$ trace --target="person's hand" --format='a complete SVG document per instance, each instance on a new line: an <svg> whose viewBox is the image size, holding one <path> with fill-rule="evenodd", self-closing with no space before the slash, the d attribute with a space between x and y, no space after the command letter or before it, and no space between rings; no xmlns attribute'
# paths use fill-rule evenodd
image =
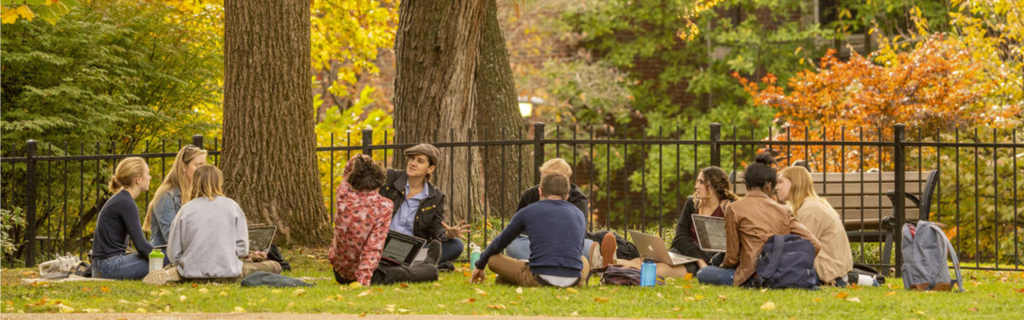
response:
<svg viewBox="0 0 1024 320"><path fill-rule="evenodd" d="M251 251L249 255L249 258L254 262L258 262L265 261L267 258L267 254L259 251Z"/></svg>
<svg viewBox="0 0 1024 320"><path fill-rule="evenodd" d="M483 269L478 269L474 268L470 279L470 283L481 283L484 281L485 277L485 270Z"/></svg>
<svg viewBox="0 0 1024 320"><path fill-rule="evenodd" d="M464 235L470 232L470 227L466 220L463 220L454 226L450 226L443 222L442 221L442 225L446 230L446 236L449 238L459 238L464 240L468 238Z"/></svg>

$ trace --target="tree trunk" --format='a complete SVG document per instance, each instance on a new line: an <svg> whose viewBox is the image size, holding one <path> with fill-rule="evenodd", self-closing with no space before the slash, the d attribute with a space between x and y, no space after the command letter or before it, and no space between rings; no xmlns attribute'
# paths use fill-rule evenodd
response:
<svg viewBox="0 0 1024 320"><path fill-rule="evenodd" d="M518 112L514 82L504 41L496 14L495 0L448 1L405 1L400 4L398 32L396 38L395 123L397 143L467 141L471 134L473 140L481 140L484 133L490 139L500 139L501 128L505 128L505 138L512 139L519 136L522 122ZM501 147L473 148L471 160L465 147L442 149L441 161L433 180L450 198L449 211L455 219L464 219L471 213L484 213L483 199L487 199L490 212L495 213L499 210L512 211L521 190L517 184L530 182L515 178L519 156L517 147L505 147L505 168L502 172ZM487 155L486 193L484 187L484 167L481 160L485 151ZM404 168L404 157L397 156L394 167ZM524 168L530 168L533 161L523 162ZM488 199L486 195L502 195ZM469 160L473 165L467 168Z"/></svg>
<svg viewBox="0 0 1024 320"><path fill-rule="evenodd" d="M474 124L475 128L483 128L480 139L495 140L508 140L525 139L524 121L518 109L518 99L505 40L497 16L496 0L489 0L485 13L480 50L480 57L476 72L475 84L477 109ZM484 193L489 215L509 218L514 214L521 192L533 185L533 166L532 147L508 146L486 147L484 161L483 174L486 191Z"/></svg>
<svg viewBox="0 0 1024 320"><path fill-rule="evenodd" d="M270 3L261 3L239 0L226 0L225 5L225 32L224 135L222 167L226 178L225 189L227 195L237 201L246 214L249 223L264 223L278 226L280 244L321 245L330 241L329 218L323 205L316 162L314 120L312 97L310 43L310 2L301 0L287 0Z"/></svg>

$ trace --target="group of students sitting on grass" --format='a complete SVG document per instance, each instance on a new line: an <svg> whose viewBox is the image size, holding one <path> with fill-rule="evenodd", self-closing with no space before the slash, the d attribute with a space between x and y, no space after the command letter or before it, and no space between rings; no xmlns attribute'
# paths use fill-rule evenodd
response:
<svg viewBox="0 0 1024 320"><path fill-rule="evenodd" d="M206 151L188 145L179 152L172 167L148 207L144 225L151 230L151 241L146 241L134 199L149 187L149 168L142 158L127 158L120 163L110 181L110 191L116 194L100 210L91 254L93 277L139 280L148 274L148 255L155 246L166 245L167 264L185 280L236 281L256 271L281 273L281 264L267 260L266 254L249 251L246 218L239 205L222 194L223 175L218 168L206 164ZM678 277L694 272L701 283L748 286L755 284L757 257L766 240L775 235L797 234L815 246L814 268L822 285L845 286L845 277L853 268L852 255L841 219L828 202L815 194L809 170L796 166L776 172L774 159L763 153L744 172L748 193L743 199L734 194L725 171L715 166L702 169L696 178L694 195L686 202L677 223L670 251L701 259L697 263L674 267L658 262L658 276ZM336 191L333 236L328 258L338 284L358 282L362 285L435 281L439 271L455 269L451 261L461 256L469 227L464 220L452 226L445 223L445 194L430 181L439 161L438 149L429 144L421 144L405 150L406 170L385 169L366 154L355 156L347 162L342 173L343 181ZM615 264L639 269L642 259L617 259L616 235L608 231L598 243L587 238L585 212L589 212L587 197L569 180L573 170L567 162L558 158L547 161L541 168L541 184L523 192L518 209L503 231L484 249L473 268L470 281L476 283L484 281L486 267L497 275L495 282L526 286L579 286L585 283L590 270ZM389 230L428 240L425 260L405 265L381 257ZM691 221L692 214L725 218L727 251L715 254L701 251ZM129 238L138 254L125 254Z"/></svg>

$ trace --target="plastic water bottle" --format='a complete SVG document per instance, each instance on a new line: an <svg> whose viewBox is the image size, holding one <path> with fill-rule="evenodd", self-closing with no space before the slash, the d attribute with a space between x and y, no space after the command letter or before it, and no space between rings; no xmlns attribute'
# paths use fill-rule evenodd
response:
<svg viewBox="0 0 1024 320"><path fill-rule="evenodd" d="M152 271L163 269L163 263L165 255L161 251L157 249L153 249L149 255L149 272L154 272Z"/></svg>
<svg viewBox="0 0 1024 320"><path fill-rule="evenodd" d="M469 247L470 247L471 251L470 256L470 266L471 268L475 268L476 264L479 259L481 255L481 250L479 246L478 246L474 243L470 243Z"/></svg>
<svg viewBox="0 0 1024 320"><path fill-rule="evenodd" d="M655 286L656 282L656 265L653 260L649 259L645 259L641 267L641 277L640 286L645 287L651 287Z"/></svg>

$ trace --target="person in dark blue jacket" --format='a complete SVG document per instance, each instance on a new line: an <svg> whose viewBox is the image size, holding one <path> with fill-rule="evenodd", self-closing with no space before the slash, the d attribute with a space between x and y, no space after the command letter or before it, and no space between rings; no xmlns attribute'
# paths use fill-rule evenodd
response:
<svg viewBox="0 0 1024 320"><path fill-rule="evenodd" d="M148 166L142 158L130 157L121 161L116 168L114 175L110 178L108 188L114 195L103 205L97 218L91 255L93 277L123 280L144 278L148 272L148 255L154 248L145 238L140 221L139 209L134 200L138 195L149 188L151 178ZM134 254L125 254L129 237L138 253Z"/></svg>
<svg viewBox="0 0 1024 320"><path fill-rule="evenodd" d="M543 177L539 189L541 200L526 207L516 213L506 227L482 253L471 276L471 283L481 283L484 279L486 265L498 275L496 282L529 287L544 286L568 287L581 285L589 271L589 264L583 256L583 243L586 231L586 222L582 213L577 207L565 200L569 194L570 186L568 177L561 174L551 174ZM521 234L530 236L530 254L528 262L511 258L499 253Z"/></svg>

